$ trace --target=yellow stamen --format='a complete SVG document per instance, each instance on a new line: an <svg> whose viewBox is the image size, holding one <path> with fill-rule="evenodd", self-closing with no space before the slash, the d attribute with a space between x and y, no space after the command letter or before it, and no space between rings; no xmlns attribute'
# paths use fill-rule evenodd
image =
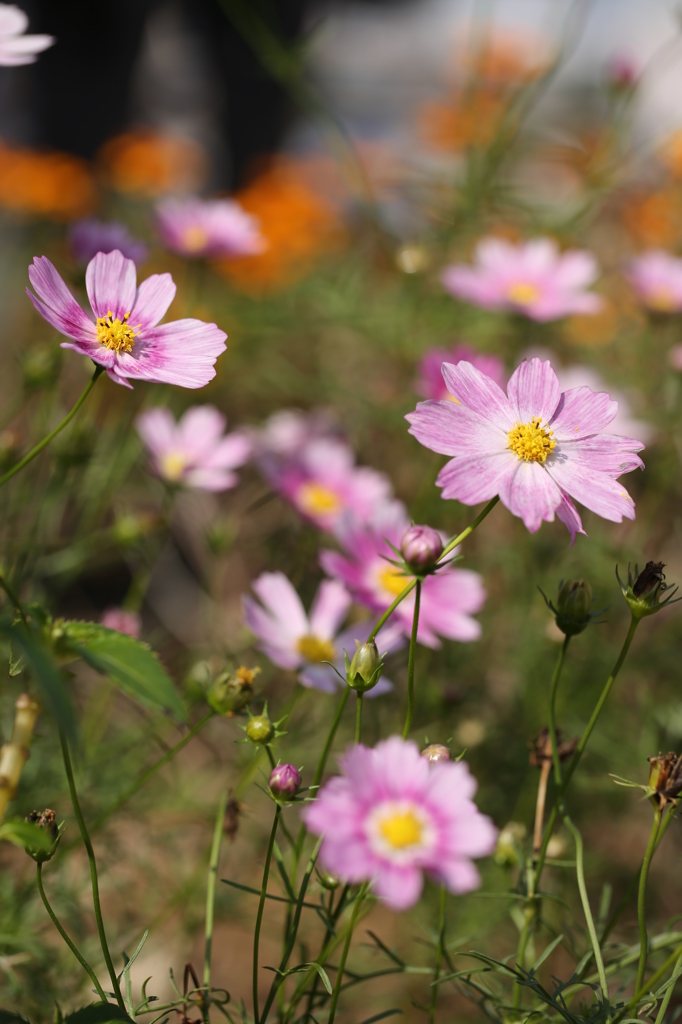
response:
<svg viewBox="0 0 682 1024"><path fill-rule="evenodd" d="M557 444L553 439L553 431L547 426L543 427L541 417L533 417L529 423L516 423L508 433L508 447L522 460L544 463Z"/></svg>
<svg viewBox="0 0 682 1024"><path fill-rule="evenodd" d="M160 463L162 474L165 479L173 482L179 480L187 466L187 460L183 453L170 451L161 457Z"/></svg>
<svg viewBox="0 0 682 1024"><path fill-rule="evenodd" d="M516 304L523 305L529 304L537 300L540 295L540 291L538 287L530 283L524 282L518 282L511 285L507 290L507 296L510 301Z"/></svg>
<svg viewBox="0 0 682 1024"><path fill-rule="evenodd" d="M247 687L252 686L256 676L261 672L261 668L257 666L252 669L242 665L235 671L235 677L238 682Z"/></svg>
<svg viewBox="0 0 682 1024"><path fill-rule="evenodd" d="M325 486L312 482L306 482L298 489L297 500L302 510L309 514L333 514L341 508L342 501L338 494Z"/></svg>
<svg viewBox="0 0 682 1024"><path fill-rule="evenodd" d="M379 831L383 839L394 849L399 850L421 844L423 829L422 824L413 811L409 809L404 811L398 811L379 822Z"/></svg>
<svg viewBox="0 0 682 1024"><path fill-rule="evenodd" d="M130 312L125 313L123 320L113 317L113 312L109 310L107 316L96 318L96 331L99 342L109 349L113 349L117 353L128 353L132 350L135 338L140 332L132 327L128 323Z"/></svg>
<svg viewBox="0 0 682 1024"><path fill-rule="evenodd" d="M326 661L333 661L335 654L335 649L333 643L329 640L322 639L310 634L300 638L297 643L297 649L300 654L309 661L319 663Z"/></svg>
<svg viewBox="0 0 682 1024"><path fill-rule="evenodd" d="M198 252L206 247L209 237L206 231L202 228L196 225L192 225L185 230L182 235L182 243L185 250L189 252Z"/></svg>
<svg viewBox="0 0 682 1024"><path fill-rule="evenodd" d="M381 586L393 596L397 596L404 590L410 580L403 574L402 570L389 564L379 572L378 579Z"/></svg>

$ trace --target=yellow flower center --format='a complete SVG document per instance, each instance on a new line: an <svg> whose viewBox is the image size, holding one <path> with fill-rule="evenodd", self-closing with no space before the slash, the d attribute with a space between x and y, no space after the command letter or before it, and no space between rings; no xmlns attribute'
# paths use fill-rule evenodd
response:
<svg viewBox="0 0 682 1024"><path fill-rule="evenodd" d="M312 482L307 482L301 485L297 495L298 502L302 510L310 514L333 514L341 508L342 501L338 494L325 486Z"/></svg>
<svg viewBox="0 0 682 1024"><path fill-rule="evenodd" d="M650 308L663 312L668 312L672 311L676 308L677 304L676 298L670 290L664 287L653 290L647 297L646 302Z"/></svg>
<svg viewBox="0 0 682 1024"><path fill-rule="evenodd" d="M168 452L160 460L160 465L164 478L170 481L176 481L180 479L187 466L187 461L184 455L179 452Z"/></svg>
<svg viewBox="0 0 682 1024"><path fill-rule="evenodd" d="M96 321L96 332L98 341L106 347L113 350L117 353L128 353L132 350L135 338L140 332L132 327L128 323L130 312L125 313L123 320L114 317L111 309L105 317L99 317Z"/></svg>
<svg viewBox="0 0 682 1024"><path fill-rule="evenodd" d="M305 635L298 640L297 645L298 652L307 660L312 662L321 663L325 661L333 661L335 654L335 649L332 641L319 638L313 635Z"/></svg>
<svg viewBox="0 0 682 1024"><path fill-rule="evenodd" d="M543 427L541 417L533 417L529 423L516 423L508 433L508 446L517 456L521 460L544 463L551 452L555 447L557 442L553 440L553 431L547 426Z"/></svg>
<svg viewBox="0 0 682 1024"><path fill-rule="evenodd" d="M383 839L394 849L399 850L418 845L422 842L423 828L422 823L411 809L396 812L385 818L379 823L379 831Z"/></svg>
<svg viewBox="0 0 682 1024"><path fill-rule="evenodd" d="M381 586L393 596L397 596L404 590L410 580L403 574L402 570L391 565L387 565L386 568L381 569L378 575L378 580Z"/></svg>
<svg viewBox="0 0 682 1024"><path fill-rule="evenodd" d="M196 225L192 225L185 230L182 235L182 241L184 249L189 252L197 252L205 248L209 240L207 232L202 228Z"/></svg>
<svg viewBox="0 0 682 1024"><path fill-rule="evenodd" d="M529 304L537 300L540 295L540 291L538 287L530 283L524 282L518 282L511 285L507 290L507 296L510 301L516 304L523 305Z"/></svg>

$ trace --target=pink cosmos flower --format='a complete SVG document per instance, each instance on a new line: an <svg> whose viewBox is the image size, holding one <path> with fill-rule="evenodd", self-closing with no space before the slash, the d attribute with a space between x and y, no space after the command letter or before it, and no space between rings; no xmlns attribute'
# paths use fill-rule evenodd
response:
<svg viewBox="0 0 682 1024"><path fill-rule="evenodd" d="M641 302L653 311L666 313L676 313L682 311L682 260L662 250L651 250L635 258L630 265L628 278Z"/></svg>
<svg viewBox="0 0 682 1024"><path fill-rule="evenodd" d="M373 514L378 506L390 501L392 493L391 483L385 475L371 468L355 466L354 453L344 441L330 437L315 437L306 443L290 458L263 459L261 466L270 483L307 519L324 530L333 530L343 513L350 510L361 520L365 520Z"/></svg>
<svg viewBox="0 0 682 1024"><path fill-rule="evenodd" d="M247 626L259 639L259 647L273 663L282 668L298 671L302 685L329 693L334 692L343 684L331 667L322 662L332 662L344 677L344 649L351 658L355 651L355 638L365 640L367 625L357 624L341 633L340 628L347 615L351 602L351 596L340 582L327 580L321 583L308 614L292 584L284 574L265 572L251 585L260 603L248 596L243 597L244 620ZM401 646L400 631L386 626L377 637L377 645L381 656ZM376 686L368 692L368 696L377 696L392 689L392 683L383 675Z"/></svg>
<svg viewBox="0 0 682 1024"><path fill-rule="evenodd" d="M506 387L507 375L503 361L495 355L480 353L467 345L458 345L449 350L437 348L428 350L419 362L418 370L419 376L416 383L416 391L426 399L441 400L454 400L444 383L441 367L444 362L456 364L462 360L466 360L497 383L501 387Z"/></svg>
<svg viewBox="0 0 682 1024"><path fill-rule="evenodd" d="M14 5L0 4L0 66L12 66L23 65L35 62L37 54L50 47L55 41L54 37L44 34L24 35L29 23L28 17L24 11Z"/></svg>
<svg viewBox="0 0 682 1024"><path fill-rule="evenodd" d="M147 246L131 234L127 226L120 222L106 222L88 218L77 222L70 228L68 237L71 251L77 262L84 266L99 252L108 253L117 248L127 258L132 260L138 265L144 262L148 254Z"/></svg>
<svg viewBox="0 0 682 1024"><path fill-rule="evenodd" d="M103 612L101 619L101 624L107 628L130 636L134 638L139 638L141 631L141 618L137 613L129 611L116 607L110 607Z"/></svg>
<svg viewBox="0 0 682 1024"><path fill-rule="evenodd" d="M596 280L598 269L594 257L587 252L576 250L561 253L553 239L538 238L517 245L502 239L490 237L479 242L476 249L474 266L456 264L446 267L441 276L442 284L450 294L485 309L518 313L537 321L548 321L575 314L594 314L602 309L602 301L599 296L586 290Z"/></svg>
<svg viewBox="0 0 682 1024"><path fill-rule="evenodd" d="M262 252L267 245L259 232L258 221L243 210L237 202L229 200L211 200L166 198L157 204L156 211L159 231L166 246L171 250L185 256L204 257L222 257L250 255Z"/></svg>
<svg viewBox="0 0 682 1024"><path fill-rule="evenodd" d="M397 502L380 508L370 523L363 523L351 515L344 517L337 526L336 535L344 553L329 550L321 551L320 563L328 574L344 583L358 601L376 612L384 612L411 580L386 559L396 559L388 541L399 548L403 535L410 525L404 507ZM440 573L425 577L422 588L417 641L429 647L440 647L438 636L465 642L477 639L481 633L480 624L470 616L480 611L487 597L480 575L470 570L446 567ZM398 625L405 636L410 637L414 608L414 591L395 610L390 621Z"/></svg>
<svg viewBox="0 0 682 1024"><path fill-rule="evenodd" d="M218 410L210 405L189 408L177 423L168 409L154 408L142 413L137 419L136 426L150 456L154 472L167 482L207 491L224 491L234 486L239 481L233 470L246 462L251 452L251 443L243 433L237 432L225 435L226 419Z"/></svg>
<svg viewBox="0 0 682 1024"><path fill-rule="evenodd" d="M339 761L344 775L331 779L319 792L319 796L302 814L310 832L324 836L319 857L326 868L348 884L372 881L374 892L394 910L403 910L417 903L423 888L423 871L455 893L466 893L480 886L480 877L471 859L486 856L494 850L497 832L490 819L479 812L472 799L477 785L465 763L441 761L433 764L421 756L415 743L393 736L370 749L358 744Z"/></svg>
<svg viewBox="0 0 682 1024"><path fill-rule="evenodd" d="M226 334L214 324L208 324L196 319L185 319L159 325L175 295L176 287L170 274L151 275L136 288L136 271L134 261L125 258L118 249L106 254L99 252L89 263L86 272L86 288L95 319L94 323L73 297L52 263L45 257L35 258L29 269L29 278L37 295L27 289L27 293L37 311L58 331L72 340L62 343L61 347L73 349L104 367L112 381L131 388L128 378L192 388L204 387L215 375L214 362L225 349Z"/></svg>
<svg viewBox="0 0 682 1024"><path fill-rule="evenodd" d="M634 502L617 477L644 465L636 453L645 447L640 441L603 432L617 414L618 406L606 393L595 393L588 387L577 387L563 392L550 362L535 358L521 363L508 382L507 395L485 375L466 362L442 366L446 385L459 402L424 402L406 417L411 424L410 431L427 448L454 457L442 468L437 481L446 499L455 499L472 506L495 496L534 533L544 521L553 521L555 515L569 528L572 545L578 532L585 532L571 497L609 521L635 518Z"/></svg>

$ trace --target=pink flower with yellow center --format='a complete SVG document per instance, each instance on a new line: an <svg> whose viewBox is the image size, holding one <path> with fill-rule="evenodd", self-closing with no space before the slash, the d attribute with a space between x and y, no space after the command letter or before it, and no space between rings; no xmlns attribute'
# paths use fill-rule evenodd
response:
<svg viewBox="0 0 682 1024"><path fill-rule="evenodd" d="M433 764L421 756L415 743L393 736L371 749L359 745L351 749L340 762L343 774L328 781L302 815L309 832L324 836L319 857L325 868L347 883L372 882L373 891L394 910L403 910L417 903L422 891L424 872L454 893L466 893L480 886L479 874L471 860L491 854L498 834L490 819L479 812L473 801L477 783L464 762L439 761Z"/></svg>
<svg viewBox="0 0 682 1024"><path fill-rule="evenodd" d="M539 238L517 244L493 237L481 240L476 247L474 265L456 264L446 267L441 276L442 285L453 296L488 310L518 313L536 321L548 321L575 314L595 314L603 308L601 297L586 290L598 277L598 269L594 257L587 252L576 250L561 253L553 239Z"/></svg>
<svg viewBox="0 0 682 1024"><path fill-rule="evenodd" d="M577 532L585 533L572 497L605 519L615 522L635 518L634 502L617 478L644 465L636 453L645 447L637 440L603 432L618 413L618 404L605 393L595 393L586 385L563 391L549 362L535 358L521 363L509 381L506 394L492 381L469 363L443 364L443 378L458 402L423 402L408 417L411 432L423 446L452 457L440 472L437 482L445 499L455 499L471 506L496 497L515 515L519 516L531 532L536 532L543 521L554 521L555 515L568 527L573 544Z"/></svg>
<svg viewBox="0 0 682 1024"><path fill-rule="evenodd" d="M368 630L367 624L357 624L341 632L341 628L351 604L351 596L341 583L327 580L321 583L308 615L296 590L284 574L265 572L251 585L259 601L247 596L243 598L244 622L259 641L259 647L273 663L282 668L297 671L302 685L330 693L334 692L343 684L329 662L344 676L344 650L352 657L355 650L355 639L364 639ZM382 629L376 639L379 652L382 656L401 645L400 631L389 626ZM391 681L382 676L376 686L368 692L368 696L377 696L392 689Z"/></svg>
<svg viewBox="0 0 682 1024"><path fill-rule="evenodd" d="M215 325L195 319L185 319L159 325L175 295L176 287L169 273L152 275L136 287L136 265L118 250L105 254L100 252L88 263L85 282L94 317L94 322L76 301L52 263L45 257L35 258L29 269L29 278L36 294L27 289L27 293L37 311L59 332L71 339L60 347L72 349L104 367L112 381L130 388L129 379L171 384L189 388L201 388L214 378L216 358L225 350L226 334Z"/></svg>
<svg viewBox="0 0 682 1024"><path fill-rule="evenodd" d="M464 359L491 378L501 387L506 387L507 375L503 361L495 355L480 353L467 345L458 345L448 350L439 348L429 349L421 359L418 366L418 378L416 384L416 392L426 399L455 401L445 384L441 370L443 362L456 364Z"/></svg>
<svg viewBox="0 0 682 1024"><path fill-rule="evenodd" d="M628 275L629 280L639 300L652 311L663 313L678 313L682 311L682 260L662 250L651 250L635 258L631 263Z"/></svg>
<svg viewBox="0 0 682 1024"><path fill-rule="evenodd" d="M154 472L166 482L200 490L221 491L231 488L239 481L233 470L247 462L251 452L251 443L245 435L237 431L225 435L226 419L218 410L209 405L189 408L177 423L168 409L156 408L144 412L137 418L136 427L149 454Z"/></svg>
<svg viewBox="0 0 682 1024"><path fill-rule="evenodd" d="M156 209L159 232L165 245L171 250L185 256L211 258L254 255L266 249L266 243L259 231L259 225L257 219L245 212L237 202L230 200L203 200L196 198L183 199L167 198L158 203Z"/></svg>
<svg viewBox="0 0 682 1024"><path fill-rule="evenodd" d="M344 552L326 550L321 552L320 563L328 574L344 583L357 601L376 612L384 612L410 582L411 577L403 575L388 559L395 559L395 553L388 542L398 548L410 522L403 507L397 502L379 509L371 521L364 523L351 515L342 517L334 533ZM480 575L470 570L448 567L423 579L417 640L430 648L440 646L439 636L465 642L477 639L481 633L481 626L473 617L484 605L486 594ZM398 605L389 620L398 626L407 638L411 632L415 597L413 592Z"/></svg>

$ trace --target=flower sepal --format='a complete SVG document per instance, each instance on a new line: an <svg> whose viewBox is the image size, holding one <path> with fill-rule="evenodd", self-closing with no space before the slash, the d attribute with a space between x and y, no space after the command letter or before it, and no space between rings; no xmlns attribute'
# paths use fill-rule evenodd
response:
<svg viewBox="0 0 682 1024"><path fill-rule="evenodd" d="M344 650L344 657L347 685L360 694L370 691L377 683L383 671L384 662L379 654L375 640L371 640L361 644L359 640L355 640L356 650L351 661Z"/></svg>
<svg viewBox="0 0 682 1024"><path fill-rule="evenodd" d="M577 635L594 622L600 621L599 617L605 609L594 612L590 611L592 602L592 590L590 584L585 580L570 580L560 581L556 605L547 597L542 589L538 588L549 610L554 614L557 627L567 636Z"/></svg>
<svg viewBox="0 0 682 1024"><path fill-rule="evenodd" d="M671 603L677 603L681 598L672 599L679 588L675 584L665 600L661 600L662 593L669 589L669 585L665 582L664 563L660 562L648 561L641 573L636 563L633 574L628 564L628 572L627 585L623 582L616 567L616 575L624 597L631 611L633 618L638 620L658 612Z"/></svg>

